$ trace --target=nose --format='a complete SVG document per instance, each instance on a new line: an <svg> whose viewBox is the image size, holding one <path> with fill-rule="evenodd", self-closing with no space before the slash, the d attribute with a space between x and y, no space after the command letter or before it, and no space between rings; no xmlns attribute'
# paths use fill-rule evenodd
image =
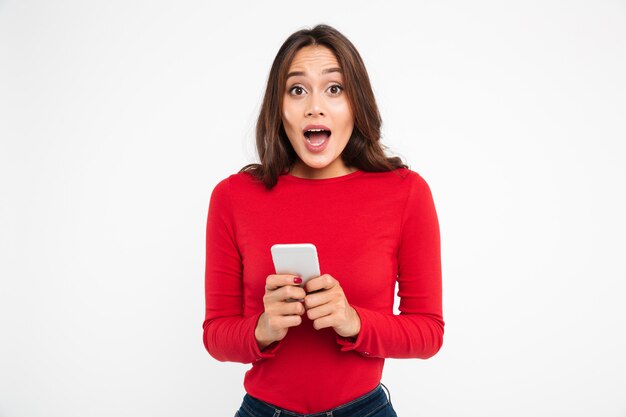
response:
<svg viewBox="0 0 626 417"><path fill-rule="evenodd" d="M322 106L322 100L315 94L311 94L307 104L306 112L306 116L309 117L315 115L324 116L325 112Z"/></svg>

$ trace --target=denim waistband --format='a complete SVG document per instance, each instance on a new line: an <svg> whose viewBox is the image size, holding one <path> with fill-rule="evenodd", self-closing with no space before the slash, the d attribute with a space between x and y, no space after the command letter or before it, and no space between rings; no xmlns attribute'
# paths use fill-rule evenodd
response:
<svg viewBox="0 0 626 417"><path fill-rule="evenodd" d="M381 383L376 388L360 397L347 403L326 411L309 414L303 414L280 408L260 400L247 394L244 396L242 408L252 416L257 417L352 417L357 416L362 417L366 417L381 409L389 403L387 396L383 390Z"/></svg>

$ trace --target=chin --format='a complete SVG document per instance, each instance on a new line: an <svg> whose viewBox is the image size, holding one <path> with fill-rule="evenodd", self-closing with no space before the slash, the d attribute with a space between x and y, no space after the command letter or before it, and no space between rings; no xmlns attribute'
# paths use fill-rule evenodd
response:
<svg viewBox="0 0 626 417"><path fill-rule="evenodd" d="M303 160L304 163L308 168L313 169L323 169L328 167L331 165L331 161L319 161Z"/></svg>

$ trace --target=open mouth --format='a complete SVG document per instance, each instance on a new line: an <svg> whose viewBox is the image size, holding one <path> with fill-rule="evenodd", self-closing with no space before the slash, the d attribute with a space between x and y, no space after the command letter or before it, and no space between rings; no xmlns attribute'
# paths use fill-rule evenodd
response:
<svg viewBox="0 0 626 417"><path fill-rule="evenodd" d="M331 134L331 130L321 129L309 129L304 132L305 139L312 145L315 146L320 146L329 138Z"/></svg>

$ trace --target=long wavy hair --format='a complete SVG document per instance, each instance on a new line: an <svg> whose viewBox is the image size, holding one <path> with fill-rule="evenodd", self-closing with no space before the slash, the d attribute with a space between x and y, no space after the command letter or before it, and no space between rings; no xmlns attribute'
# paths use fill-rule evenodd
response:
<svg viewBox="0 0 626 417"><path fill-rule="evenodd" d="M311 29L305 29L295 32L284 42L273 61L256 127L256 145L260 162L247 165L239 171L249 173L263 182L269 190L276 185L279 175L289 171L298 158L285 132L282 120L282 104L286 86L286 77L293 58L300 49L310 45L327 47L334 53L343 72L345 92L354 115L354 127L350 138L341 155L343 162L349 167L355 167L363 171L374 172L389 171L406 166L399 157L389 157L385 155L385 148L380 142L382 121L366 69L362 59L355 47L345 36L331 26L320 24Z"/></svg>

